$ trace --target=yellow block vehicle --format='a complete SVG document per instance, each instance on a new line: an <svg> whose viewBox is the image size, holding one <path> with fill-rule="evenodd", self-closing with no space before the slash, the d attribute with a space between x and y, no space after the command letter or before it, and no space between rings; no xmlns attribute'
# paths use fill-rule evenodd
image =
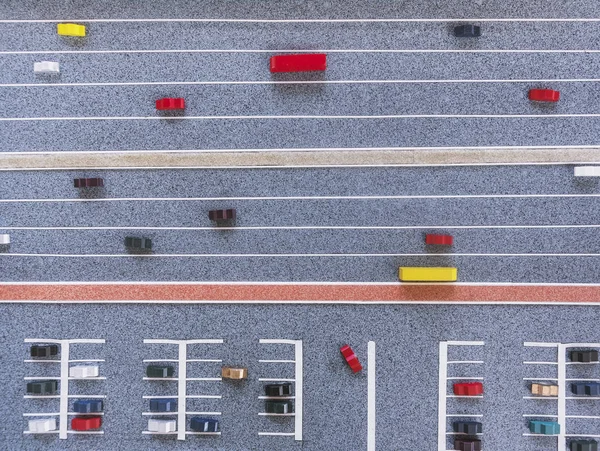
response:
<svg viewBox="0 0 600 451"><path fill-rule="evenodd" d="M399 267L399 277L400 281L411 282L452 282L457 280L457 268L451 267Z"/></svg>
<svg viewBox="0 0 600 451"><path fill-rule="evenodd" d="M86 26L82 25L70 23L61 23L57 25L57 29L58 35L64 36L68 36L85 37L86 35Z"/></svg>

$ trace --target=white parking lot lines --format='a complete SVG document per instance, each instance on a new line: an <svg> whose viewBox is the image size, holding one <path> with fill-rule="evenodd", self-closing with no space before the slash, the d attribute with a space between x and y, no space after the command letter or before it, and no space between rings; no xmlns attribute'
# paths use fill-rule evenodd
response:
<svg viewBox="0 0 600 451"><path fill-rule="evenodd" d="M284 397L277 397L277 399L294 399L294 413L289 413L277 414L264 412L260 412L258 416L287 416L294 417L294 433L280 432L258 432L258 436L293 436L296 441L301 441L303 436L303 349L302 340L276 339L260 339L258 343L265 344L285 344L294 346L294 359L281 359L277 360L269 359L262 359L258 361L261 363L279 363L283 364L290 363L294 364L294 378L257 378L262 382L294 382L294 396ZM267 400L272 397L260 396L257 398Z"/></svg>
<svg viewBox="0 0 600 451"><path fill-rule="evenodd" d="M144 344L171 344L177 346L178 359L144 359L143 362L177 362L177 377L158 378L144 377L143 380L168 380L177 382L177 395L171 398L177 400L177 412L143 412L142 416L152 416L177 415L177 430L176 432L178 440L185 440L186 435L220 435L220 432L200 432L186 431L187 415L210 415L217 416L223 414L220 412L210 412L186 411L187 399L221 399L221 395L187 395L187 381L221 381L222 377L187 377L187 364L191 362L221 362L221 359L187 359L188 345L205 344L223 344L224 340L220 339L202 339L182 340L160 339L144 339ZM166 396L143 396L144 399L170 399ZM163 432L143 431L142 434L163 434ZM175 435L170 432L166 434Z"/></svg>
<svg viewBox="0 0 600 451"><path fill-rule="evenodd" d="M368 348L367 374L368 380L368 419L367 442L367 447L368 451L376 451L376 343L373 341L368 341Z"/></svg>
<svg viewBox="0 0 600 451"><path fill-rule="evenodd" d="M76 398L85 398L92 399L105 398L105 395L87 395L83 394L75 395L69 395L69 380L75 380L80 378L69 377L69 362L94 362L105 361L102 359L69 360L70 346L78 344L105 344L105 339L49 339L25 338L24 343L32 343L55 344L60 346L60 359L52 360L60 364L60 376L47 378L41 377L24 377L25 380L38 380L43 379L58 380L60 384L59 389L59 395L53 395L49 396L41 395L26 395L23 399L59 399L59 422L57 431L49 431L46 433L59 433L59 439L67 439L68 434L72 434L76 433L97 435L105 433L102 431L73 431L68 429L69 425L68 416L74 414L69 409L69 399ZM104 380L106 377L90 377L85 380ZM25 362L37 363L37 360L28 360ZM25 435L31 432L24 431ZM51 360L44 360L45 363Z"/></svg>
<svg viewBox="0 0 600 451"><path fill-rule="evenodd" d="M590 381L595 382L597 379L566 378L567 368L571 365L583 364L586 365L598 365L598 362L567 362L566 357L568 350L572 348L593 348L597 349L600 348L600 343L558 343L536 342L525 342L524 347L543 348L552 348L556 349L557 360L553 362L529 361L522 362L525 364L556 366L557 378L523 378L524 381L554 381L558 386L558 396L524 396L523 399L530 399L540 400L544 399L557 402L556 414L525 414L524 417L533 418L553 418L559 427L559 432L556 434L547 435L535 433L523 433L522 435L528 437L538 437L540 436L557 438L556 449L561 451L566 445L566 438L575 437L585 438L587 435L575 434L567 434L567 424L566 419L570 418L574 419L589 420L593 420L600 419L600 416L590 415L567 415L567 400L575 400L579 401L592 400L600 400L600 397L586 396L566 396L566 387L568 381L577 381L581 382ZM586 437L599 437L596 435L590 435Z"/></svg>
<svg viewBox="0 0 600 451"><path fill-rule="evenodd" d="M439 363L438 396L438 451L448 451L448 437L455 434L447 431L447 418L451 417L472 418L480 418L484 416L480 414L447 414L447 400L450 398L481 398L484 396L464 396L448 395L447 392L448 381L458 379L473 379L472 377L464 378L448 377L448 364L470 364L474 363L479 364L485 363L482 361L448 361L448 348L451 346L484 346L484 341L443 341L439 343ZM477 377L476 380L483 380L483 377Z"/></svg>

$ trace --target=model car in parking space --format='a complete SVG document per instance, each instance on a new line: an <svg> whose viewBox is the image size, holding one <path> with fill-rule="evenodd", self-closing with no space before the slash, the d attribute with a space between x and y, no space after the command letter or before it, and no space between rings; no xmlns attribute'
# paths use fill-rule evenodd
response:
<svg viewBox="0 0 600 451"><path fill-rule="evenodd" d="M464 25L456 26L454 29L454 35L457 37L481 37L481 30L480 26L475 25L471 24L466 24Z"/></svg>
<svg viewBox="0 0 600 451"><path fill-rule="evenodd" d="M292 384L288 382L284 383L272 384L265 385L265 392L266 396L273 397L277 397L288 396L292 395Z"/></svg>
<svg viewBox="0 0 600 451"><path fill-rule="evenodd" d="M218 420L209 418L197 417L192 417L190 421L190 427L193 431L198 432L218 432Z"/></svg>
<svg viewBox="0 0 600 451"><path fill-rule="evenodd" d="M102 178L76 178L78 179L74 179L74 187L77 188L85 188L102 187L104 186Z"/></svg>
<svg viewBox="0 0 600 451"><path fill-rule="evenodd" d="M282 414L288 414L293 412L293 404L291 400L280 401L270 400L265 401L265 410L267 413Z"/></svg>
<svg viewBox="0 0 600 451"><path fill-rule="evenodd" d="M135 250L152 250L152 242L150 239L141 237L132 237L130 236L125 238L125 247Z"/></svg>
<svg viewBox="0 0 600 451"><path fill-rule="evenodd" d="M209 210L209 219L216 222L227 221L234 221L236 218L236 209L224 209L220 210Z"/></svg>
<svg viewBox="0 0 600 451"><path fill-rule="evenodd" d="M43 358L52 356L56 356L58 353L58 346L53 344L49 345L32 345L30 348L30 353L31 357L39 358Z"/></svg>

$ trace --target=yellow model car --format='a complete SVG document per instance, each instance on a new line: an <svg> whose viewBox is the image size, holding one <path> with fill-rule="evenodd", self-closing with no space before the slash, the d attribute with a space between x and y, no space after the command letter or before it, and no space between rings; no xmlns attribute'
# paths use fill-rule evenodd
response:
<svg viewBox="0 0 600 451"><path fill-rule="evenodd" d="M86 35L86 28L84 25L80 25L71 23L61 23L57 25L57 29L58 35L64 36L68 36L85 37Z"/></svg>

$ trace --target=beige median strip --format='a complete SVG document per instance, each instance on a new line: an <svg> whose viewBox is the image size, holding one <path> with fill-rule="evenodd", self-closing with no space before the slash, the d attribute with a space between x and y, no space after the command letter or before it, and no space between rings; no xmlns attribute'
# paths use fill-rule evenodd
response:
<svg viewBox="0 0 600 451"><path fill-rule="evenodd" d="M0 154L0 170L53 169L150 168L222 167L303 166L421 165L466 164L497 164L558 163L579 163L600 164L600 147L594 148L511 148L479 149L460 148L454 149L384 150L293 151L219 152L188 152L184 153L162 152L108 152L80 153L56 152L41 154L16 154L6 153Z"/></svg>

